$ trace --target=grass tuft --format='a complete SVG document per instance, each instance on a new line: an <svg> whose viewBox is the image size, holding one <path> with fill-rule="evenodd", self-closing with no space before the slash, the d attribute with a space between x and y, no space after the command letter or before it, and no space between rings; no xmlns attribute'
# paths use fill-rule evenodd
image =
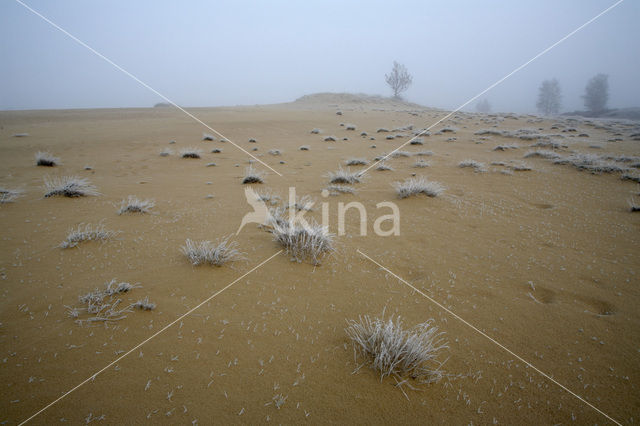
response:
<svg viewBox="0 0 640 426"><path fill-rule="evenodd" d="M290 222L281 220L275 221L272 222L273 227L272 232L274 236L274 240L285 249L287 253L291 255L292 260L299 262L307 261L314 265L319 265L326 254L333 252L335 250L333 241L334 235L328 232L328 228L317 223L313 220L309 221L308 226L304 226L296 223L292 224Z"/></svg>
<svg viewBox="0 0 640 426"><path fill-rule="evenodd" d="M242 253L237 250L238 244L236 241L230 241L231 236L227 236L213 242L209 241L203 241L197 242L187 239L184 246L181 247L181 251L188 259L194 265L208 264L214 266L221 266L225 263L231 261L241 260L243 257Z"/></svg>
<svg viewBox="0 0 640 426"><path fill-rule="evenodd" d="M446 188L438 182L429 181L423 177L411 177L402 182L397 182L393 183L399 198L405 198L419 194L423 194L431 197L435 197L442 193Z"/></svg>
<svg viewBox="0 0 640 426"><path fill-rule="evenodd" d="M54 196L77 197L99 195L99 193L94 185L92 185L88 179L75 176L65 176L61 177L45 177L44 180L45 192L44 197L46 198Z"/></svg>
<svg viewBox="0 0 640 426"><path fill-rule="evenodd" d="M0 187L0 204L10 203L15 201L15 200L23 194L23 191L19 189L9 189L4 187Z"/></svg>
<svg viewBox="0 0 640 426"><path fill-rule="evenodd" d="M117 213L120 215L127 213L148 213L150 209L155 206L154 200L149 199L145 200L141 200L134 196L130 195L127 200L122 200L120 208Z"/></svg>
<svg viewBox="0 0 640 426"><path fill-rule="evenodd" d="M58 246L63 249L76 247L79 243L87 241L103 241L103 242L119 233L119 231L106 230L103 224L99 224L94 227L90 224L81 224L76 228L71 228L65 240Z"/></svg>
<svg viewBox="0 0 640 426"><path fill-rule="evenodd" d="M341 168L334 172L330 172L329 175L330 183L335 184L352 184L360 182L361 174L358 172L352 172L348 169L346 170Z"/></svg>
<svg viewBox="0 0 640 426"><path fill-rule="evenodd" d="M188 147L190 148L185 148L180 151L180 156L183 158L188 158L197 159L201 158L201 154L202 152L200 149L192 147Z"/></svg>
<svg viewBox="0 0 640 426"><path fill-rule="evenodd" d="M35 154L36 166L42 166L51 167L56 166L60 164L60 159L54 156L48 152L40 151Z"/></svg>
<svg viewBox="0 0 640 426"><path fill-rule="evenodd" d="M385 321L384 310L381 317L371 318L367 315L359 317L358 320L347 320L347 327L345 331L358 354L366 359L365 364L380 373L381 379L387 376L407 379L411 378L422 384L434 383L440 380L443 375L441 371L442 363L437 360L440 351L448 347L443 337L431 320L409 329L405 329L399 315L394 322L393 316Z"/></svg>
<svg viewBox="0 0 640 426"><path fill-rule="evenodd" d="M245 171L245 175L242 181L242 184L246 184L263 183L264 181L262 172L255 170L252 166L248 166Z"/></svg>

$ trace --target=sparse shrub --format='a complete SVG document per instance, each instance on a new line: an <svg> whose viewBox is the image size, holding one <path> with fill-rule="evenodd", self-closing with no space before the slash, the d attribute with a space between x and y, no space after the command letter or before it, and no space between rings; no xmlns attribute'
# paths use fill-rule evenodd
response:
<svg viewBox="0 0 640 426"><path fill-rule="evenodd" d="M79 243L87 241L104 241L118 234L119 232L105 229L103 224L99 224L94 227L90 224L81 224L76 228L71 228L65 240L58 246L63 249L76 247Z"/></svg>
<svg viewBox="0 0 640 426"><path fill-rule="evenodd" d="M272 232L274 236L274 240L285 249L287 253L291 255L292 259L298 262L307 261L314 265L319 265L323 257L335 250L333 242L334 235L329 232L327 228L311 220L307 227L296 223L292 224L287 221L274 222Z"/></svg>
<svg viewBox="0 0 640 426"><path fill-rule="evenodd" d="M35 154L36 164L38 166L42 166L51 167L59 165L60 159L54 156L48 152L40 151Z"/></svg>
<svg viewBox="0 0 640 426"><path fill-rule="evenodd" d="M44 198L55 196L75 197L90 196L100 195L96 187L90 183L89 179L76 176L65 176L61 177L44 177L44 183L45 191Z"/></svg>
<svg viewBox="0 0 640 426"><path fill-rule="evenodd" d="M352 166L367 165L368 163L368 161L366 159L362 158L353 158L346 161L346 163L347 166Z"/></svg>
<svg viewBox="0 0 640 426"><path fill-rule="evenodd" d="M393 185L399 198L406 198L414 195L423 194L431 197L435 197L442 193L445 189L439 182L428 181L425 177L411 177L402 182L394 182Z"/></svg>
<svg viewBox="0 0 640 426"><path fill-rule="evenodd" d="M120 215L127 213L148 213L150 209L155 206L154 200L149 199L145 200L141 200L135 197L130 195L127 200L122 200L120 208L117 213Z"/></svg>
<svg viewBox="0 0 640 426"><path fill-rule="evenodd" d="M227 236L213 242L209 241L203 241L197 242L187 239L184 246L181 247L181 251L193 265L208 264L214 266L222 266L225 262L240 260L244 256L237 250L238 244L236 241L230 241L231 236Z"/></svg>
<svg viewBox="0 0 640 426"><path fill-rule="evenodd" d="M347 327L345 331L358 354L366 359L366 363L380 374L382 379L386 376L397 376L401 378L414 379L420 384L426 384L439 381L442 377L441 367L443 363L437 360L440 351L448 347L437 327L433 323L433 319L409 329L405 329L399 315L394 322L393 315L385 321L384 312L380 318L371 318L367 315L356 320L347 320Z"/></svg>
<svg viewBox="0 0 640 426"><path fill-rule="evenodd" d="M152 302L150 302L148 296L147 296L143 299L139 300L133 304L133 308L134 308L147 311L153 310L156 308L156 304Z"/></svg>
<svg viewBox="0 0 640 426"><path fill-rule="evenodd" d="M252 166L248 166L245 171L245 175L242 181L242 184L246 184L263 183L264 181L262 172L255 170Z"/></svg>
<svg viewBox="0 0 640 426"><path fill-rule="evenodd" d="M186 158L199 159L201 156L202 151L200 149L192 147L187 148L183 149L180 151L180 155L182 158Z"/></svg>
<svg viewBox="0 0 640 426"><path fill-rule="evenodd" d="M547 150L536 150L534 151L528 151L524 156L524 158L536 158L553 159L557 159L562 157L557 153L553 151Z"/></svg>
<svg viewBox="0 0 640 426"><path fill-rule="evenodd" d="M330 172L329 175L330 183L335 184L348 184L359 183L361 175L359 172L352 172L348 169L346 170L341 168L334 172Z"/></svg>
<svg viewBox="0 0 640 426"><path fill-rule="evenodd" d="M355 189L352 187L344 185L331 185L326 188L326 190L330 192L328 193L333 196L345 193L354 194L356 193Z"/></svg>
<svg viewBox="0 0 640 426"><path fill-rule="evenodd" d="M15 200L23 194L23 191L19 189L9 189L4 187L0 187L0 204L10 203L15 201Z"/></svg>
<svg viewBox="0 0 640 426"><path fill-rule="evenodd" d="M473 168L475 172L482 172L486 171L486 168L484 164L475 160L468 159L460 162L458 165L461 168Z"/></svg>

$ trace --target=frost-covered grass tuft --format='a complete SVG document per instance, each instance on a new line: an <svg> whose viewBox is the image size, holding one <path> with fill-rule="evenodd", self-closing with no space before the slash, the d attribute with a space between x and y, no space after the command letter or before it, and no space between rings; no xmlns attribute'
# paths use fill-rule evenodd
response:
<svg viewBox="0 0 640 426"><path fill-rule="evenodd" d="M4 187L0 187L0 204L10 203L13 202L19 197L23 194L23 190L17 189L9 189Z"/></svg>
<svg viewBox="0 0 640 426"><path fill-rule="evenodd" d="M510 149L516 149L520 148L520 146L516 144L512 144L508 145L499 145L494 148L493 151L506 151Z"/></svg>
<svg viewBox="0 0 640 426"><path fill-rule="evenodd" d="M396 151L391 154L392 159L393 158L403 158L410 157L412 154L410 152L404 151Z"/></svg>
<svg viewBox="0 0 640 426"><path fill-rule="evenodd" d="M357 172L352 172L348 169L346 170L341 168L334 172L330 172L329 175L330 183L335 184L347 184L360 183L361 173Z"/></svg>
<svg viewBox="0 0 640 426"><path fill-rule="evenodd" d="M188 158L199 159L201 156L202 152L200 149L192 147L188 147L190 148L185 148L180 151L180 156L183 158Z"/></svg>
<svg viewBox="0 0 640 426"><path fill-rule="evenodd" d="M475 172L482 172L486 171L486 168L484 164L475 160L468 159L460 162L458 165L461 168L473 168Z"/></svg>
<svg viewBox="0 0 640 426"><path fill-rule="evenodd" d="M245 175L242 181L242 184L264 183L263 174L263 173L254 169L252 166L248 166L245 171Z"/></svg>
<svg viewBox="0 0 640 426"><path fill-rule="evenodd" d="M99 195L99 193L94 185L92 185L88 179L75 176L65 176L61 177L45 177L44 180L45 191L44 198L55 196L77 197L95 195Z"/></svg>
<svg viewBox="0 0 640 426"><path fill-rule="evenodd" d="M381 379L387 376L392 376L402 379L414 379L420 384L425 384L437 382L442 378L441 368L443 363L437 360L440 351L448 347L443 337L443 333L438 331L432 320L419 324L412 328L405 329L399 315L394 322L393 316L386 320L383 312L381 317L371 318L367 315L360 317L356 320L347 320L347 327L345 331L358 354L365 358L365 364L380 373Z"/></svg>
<svg viewBox="0 0 640 426"><path fill-rule="evenodd" d="M36 166L42 166L51 167L56 166L60 164L60 159L54 156L48 152L40 151L35 154Z"/></svg>
<svg viewBox="0 0 640 426"><path fill-rule="evenodd" d="M320 134L321 132L321 130L317 128L315 128L311 130L310 133L315 134Z"/></svg>
<svg viewBox="0 0 640 426"><path fill-rule="evenodd" d="M376 168L377 171L393 171L394 169L390 166L384 162L380 162Z"/></svg>
<svg viewBox="0 0 640 426"><path fill-rule="evenodd" d="M351 158L344 163L348 166L350 166L367 165L369 161L363 158Z"/></svg>
<svg viewBox="0 0 640 426"><path fill-rule="evenodd" d="M206 141L214 141L217 139L212 135L207 133L203 133L203 140Z"/></svg>
<svg viewBox="0 0 640 426"><path fill-rule="evenodd" d="M106 230L103 224L99 224L94 227L90 224L81 224L76 228L71 228L66 238L59 246L61 248L69 248L76 247L79 243L87 241L104 241L118 234L119 231Z"/></svg>
<svg viewBox="0 0 640 426"><path fill-rule="evenodd" d="M167 149L163 149L159 154L162 158L163 157L169 156L173 154L173 151L171 149L165 148Z"/></svg>
<svg viewBox="0 0 640 426"><path fill-rule="evenodd" d="M355 131L356 129L356 125L352 124L346 124L345 127L346 130L351 131Z"/></svg>
<svg viewBox="0 0 640 426"><path fill-rule="evenodd" d="M134 196L130 195L127 200L122 200L120 208L117 213L120 215L127 213L148 213L150 209L155 206L154 200L149 199L145 200L141 200Z"/></svg>
<svg viewBox="0 0 640 426"><path fill-rule="evenodd" d="M278 149L272 149L267 152L271 155L277 156L281 155L282 152Z"/></svg>
<svg viewBox="0 0 640 426"><path fill-rule="evenodd" d="M292 258L292 260L299 262L307 261L314 265L319 265L326 254L333 252L335 250L333 241L334 235L329 232L327 227L318 224L313 220L309 221L308 226L296 223L292 224L287 221L272 221L273 229L274 241L281 245Z"/></svg>
<svg viewBox="0 0 640 426"><path fill-rule="evenodd" d="M215 266L221 266L226 262L239 260L243 258L242 253L237 250L238 244L236 241L230 241L231 236L227 236L214 242L208 241L203 241L197 242L187 239L184 246L181 247L181 251L189 260L194 265L207 264Z"/></svg>
<svg viewBox="0 0 640 426"><path fill-rule="evenodd" d="M554 160L554 164L567 164L571 165L579 170L586 170L592 173L619 173L627 172L630 168L620 165L613 161L595 154L588 154L578 153L576 154L572 154L566 157L558 158Z"/></svg>
<svg viewBox="0 0 640 426"><path fill-rule="evenodd" d="M148 311L153 310L156 308L156 304L152 302L150 302L148 296L147 296L143 299L139 300L133 304L133 308L144 310Z"/></svg>
<svg viewBox="0 0 640 426"><path fill-rule="evenodd" d="M444 186L437 182L429 181L423 177L411 177L402 182L397 182L393 183L399 198L406 198L414 195L423 194L431 197L435 197L442 193L445 189Z"/></svg>
<svg viewBox="0 0 640 426"><path fill-rule="evenodd" d="M355 194L356 190L352 187L344 185L330 185L325 189L330 192L328 193L331 195L339 195L344 193Z"/></svg>
<svg viewBox="0 0 640 426"><path fill-rule="evenodd" d="M414 168L425 168L430 166L430 165L427 161L421 160L417 160L413 165Z"/></svg>
<svg viewBox="0 0 640 426"><path fill-rule="evenodd" d="M561 158L561 155L555 152L556 151L546 150L536 150L532 151L528 151L526 154L525 152L524 158L537 158L552 159L556 159Z"/></svg>
<svg viewBox="0 0 640 426"><path fill-rule="evenodd" d="M307 151L311 148L307 145L302 145L304 146L300 146L299 149L299 150L303 151Z"/></svg>
<svg viewBox="0 0 640 426"><path fill-rule="evenodd" d="M328 136L323 139L326 142L332 142L337 140L336 137L332 136Z"/></svg>
<svg viewBox="0 0 640 426"><path fill-rule="evenodd" d="M419 151L421 152L417 152L413 155L418 156L432 156L433 154L433 152L431 151Z"/></svg>

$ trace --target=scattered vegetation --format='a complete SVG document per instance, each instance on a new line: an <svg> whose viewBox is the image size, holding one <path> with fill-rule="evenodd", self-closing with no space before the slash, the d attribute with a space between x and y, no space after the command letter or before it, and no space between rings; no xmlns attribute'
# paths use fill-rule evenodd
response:
<svg viewBox="0 0 640 426"><path fill-rule="evenodd" d="M354 194L356 193L355 189L352 187L344 185L329 185L326 189L329 193L329 195L333 195L333 196L345 193Z"/></svg>
<svg viewBox="0 0 640 426"><path fill-rule="evenodd" d="M460 162L458 165L461 168L473 168L475 172L482 172L486 171L486 168L484 163L479 162L475 160L468 159Z"/></svg>
<svg viewBox="0 0 640 426"><path fill-rule="evenodd" d="M307 227L297 223L292 223L283 220L273 222L273 230L274 240L285 249L287 253L291 255L292 259L298 262L307 261L314 265L319 265L324 256L335 250L333 241L334 235L330 233L327 228L311 220Z"/></svg>
<svg viewBox="0 0 640 426"><path fill-rule="evenodd" d="M187 148L183 149L180 152L180 156L183 158L188 158L199 159L201 156L202 151L200 149L192 147Z"/></svg>
<svg viewBox="0 0 640 426"><path fill-rule="evenodd" d="M252 166L248 166L245 171L245 175L242 181L242 184L246 184L263 183L264 181L263 177L263 173L254 169Z"/></svg>
<svg viewBox="0 0 640 426"><path fill-rule="evenodd" d="M150 209L155 206L154 200L149 199L145 200L141 200L134 196L130 195L127 200L122 200L120 208L117 213L120 215L127 213L148 213Z"/></svg>
<svg viewBox="0 0 640 426"><path fill-rule="evenodd" d="M75 197L90 196L100 195L96 187L90 183L89 179L76 176L65 176L61 177L44 177L44 183L45 191L44 198L55 196Z"/></svg>
<svg viewBox="0 0 640 426"><path fill-rule="evenodd" d="M525 153L524 158L537 158L552 159L556 159L561 158L561 155L553 151L549 150L536 150L534 151L529 151Z"/></svg>
<svg viewBox="0 0 640 426"><path fill-rule="evenodd" d="M127 282L118 282L115 278L109 282L105 283L105 287L102 291L97 288L79 297L79 302L84 305L82 308L66 306L68 316L74 319L80 324L84 323L118 321L126 318L126 314L132 312L133 307L143 307L137 305L143 302L150 310L155 308L155 304L149 302L148 297L143 301L139 301L124 307L120 307L122 300L119 296L141 286L137 284L131 284ZM85 312L92 316L82 319L79 317Z"/></svg>
<svg viewBox="0 0 640 426"><path fill-rule="evenodd" d="M414 378L419 384L425 384L437 382L442 378L441 368L443 363L437 360L440 351L448 347L441 333L431 320L409 329L405 329L399 315L394 322L393 315L386 321L383 313L381 317L371 318L367 315L360 317L356 320L347 320L347 327L345 331L352 343L357 354L365 358L364 365L368 365L373 369L380 373L381 379L388 376L393 376L402 383Z"/></svg>
<svg viewBox="0 0 640 426"><path fill-rule="evenodd" d="M36 166L42 166L51 167L56 166L60 164L60 159L54 156L48 152L40 151L35 154Z"/></svg>
<svg viewBox="0 0 640 426"><path fill-rule="evenodd" d="M376 168L377 171L393 171L393 168L384 162L380 162Z"/></svg>
<svg viewBox="0 0 640 426"><path fill-rule="evenodd" d="M299 150L304 151L309 151L310 147L308 145L304 145L299 147Z"/></svg>
<svg viewBox="0 0 640 426"><path fill-rule="evenodd" d="M118 231L106 230L103 224L99 224L94 227L90 224L81 224L76 228L71 228L65 240L60 243L59 247L64 249L76 247L79 243L87 241L105 241L119 233Z"/></svg>
<svg viewBox="0 0 640 426"><path fill-rule="evenodd" d="M347 166L352 166L367 165L369 161L363 158L353 158L346 161L346 163Z"/></svg>
<svg viewBox="0 0 640 426"><path fill-rule="evenodd" d="M411 177L402 182L397 182L393 183L399 198L406 198L414 195L423 194L431 197L435 197L442 193L445 189L444 186L437 182L429 181L423 177Z"/></svg>
<svg viewBox="0 0 640 426"><path fill-rule="evenodd" d="M193 265L208 264L214 266L221 266L226 262L244 259L242 253L237 250L238 242L230 240L231 236L227 236L213 242L209 241L203 241L197 242L187 239L184 246L181 247L181 251Z"/></svg>
<svg viewBox="0 0 640 426"><path fill-rule="evenodd" d="M352 172L348 169L346 170L341 168L334 172L330 172L329 175L330 183L335 184L352 184L360 182L361 174L358 172Z"/></svg>

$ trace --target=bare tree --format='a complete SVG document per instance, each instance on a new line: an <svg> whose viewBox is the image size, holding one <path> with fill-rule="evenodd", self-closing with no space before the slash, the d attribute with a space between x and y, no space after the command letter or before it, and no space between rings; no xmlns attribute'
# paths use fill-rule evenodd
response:
<svg viewBox="0 0 640 426"><path fill-rule="evenodd" d="M488 100L487 99L483 99L476 104L476 111L482 113L487 113L491 112L491 106Z"/></svg>
<svg viewBox="0 0 640 426"><path fill-rule="evenodd" d="M406 91L408 87L412 84L412 77L405 66L394 61L392 70L390 74L385 74L386 83L390 86L394 93L394 98L400 98L400 93Z"/></svg>
<svg viewBox="0 0 640 426"><path fill-rule="evenodd" d="M559 83L556 79L552 79L543 81L539 89L538 99L536 104L538 111L546 115L556 114L559 112L561 103L561 91Z"/></svg>
<svg viewBox="0 0 640 426"><path fill-rule="evenodd" d="M604 74L598 74L590 79L585 89L585 95L582 96L584 100L584 104L588 111L593 112L601 112L605 110L609 95L608 75Z"/></svg>

